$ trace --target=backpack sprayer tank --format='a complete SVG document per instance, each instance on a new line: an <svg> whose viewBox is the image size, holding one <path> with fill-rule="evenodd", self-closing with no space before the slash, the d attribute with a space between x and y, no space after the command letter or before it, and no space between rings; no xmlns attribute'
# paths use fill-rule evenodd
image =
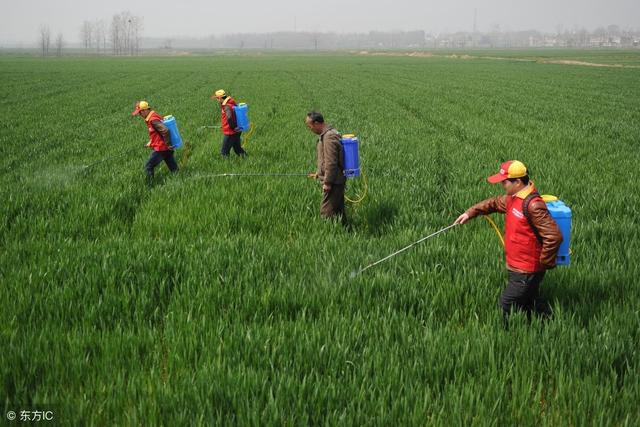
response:
<svg viewBox="0 0 640 427"><path fill-rule="evenodd" d="M543 195L542 197L546 204L551 217L555 220L561 232L563 239L558 251L556 263L558 265L570 265L570 247L571 233L572 213L571 209L555 196Z"/></svg>
<svg viewBox="0 0 640 427"><path fill-rule="evenodd" d="M181 148L183 143L181 136L178 129L176 119L172 115L168 115L163 118L163 122L168 129L170 134L171 142L172 146L176 149Z"/></svg>
<svg viewBox="0 0 640 427"><path fill-rule="evenodd" d="M250 122L248 114L248 105L245 103L240 103L234 107L234 109L236 116L237 127L241 129L244 133L245 132L250 130Z"/></svg>
<svg viewBox="0 0 640 427"><path fill-rule="evenodd" d="M352 134L347 134L342 137L341 142L343 151L344 163L344 174L347 178L360 176L360 171L358 147L359 142L357 137Z"/></svg>

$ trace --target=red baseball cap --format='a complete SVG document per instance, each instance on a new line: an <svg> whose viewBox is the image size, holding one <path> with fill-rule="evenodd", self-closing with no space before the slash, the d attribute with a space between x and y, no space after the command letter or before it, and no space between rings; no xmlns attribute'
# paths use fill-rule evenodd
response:
<svg viewBox="0 0 640 427"><path fill-rule="evenodd" d="M529 174L526 167L522 162L515 160L511 160L501 164L499 173L488 177L487 180L488 182L493 184L497 183L513 178L521 178Z"/></svg>
<svg viewBox="0 0 640 427"><path fill-rule="evenodd" d="M135 110L132 112L132 116L135 116L139 114L141 110L149 109L149 105L148 102L144 101L140 101L135 104Z"/></svg>

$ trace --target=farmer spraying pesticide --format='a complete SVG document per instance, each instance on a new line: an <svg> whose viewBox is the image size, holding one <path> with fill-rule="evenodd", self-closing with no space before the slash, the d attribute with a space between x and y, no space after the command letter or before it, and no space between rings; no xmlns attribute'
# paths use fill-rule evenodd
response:
<svg viewBox="0 0 640 427"><path fill-rule="evenodd" d="M519 161L509 161L502 164L499 173L488 177L488 183L501 183L506 194L485 200L474 205L456 219L455 224L463 224L474 217L499 212L505 214L505 250L508 278L507 285L500 298L500 303L506 323L511 310L524 310L530 320L532 311L546 313L546 305L535 304L546 270L556 267L556 256L563 239L562 235L556 223L550 214L545 203L530 180L527 168Z"/></svg>
<svg viewBox="0 0 640 427"><path fill-rule="evenodd" d="M172 144L170 132L160 115L150 109L148 102L144 101L140 101L135 105L135 109L132 113L132 117L138 115L144 119L147 125L150 139L146 146L152 149L153 151L145 165L148 181L150 185L153 180L155 167L163 161L171 172L175 172L179 169L174 156L174 148Z"/></svg>
<svg viewBox="0 0 640 427"><path fill-rule="evenodd" d="M237 155L245 157L246 153L241 144L241 136L242 130L238 125L235 109L237 104L235 100L222 89L218 89L211 98L217 100L221 108L221 120L222 130L224 135L221 150L221 155L226 158L228 157L232 148Z"/></svg>
<svg viewBox="0 0 640 427"><path fill-rule="evenodd" d="M344 156L341 141L341 136L337 130L325 123L324 118L319 112L311 112L307 114L305 122L310 131L319 136L317 143L317 169L315 173L309 174L309 177L318 179L322 185L323 195L320 212L323 218L340 217L344 223L346 219L345 208L345 188L346 178L344 174Z"/></svg>

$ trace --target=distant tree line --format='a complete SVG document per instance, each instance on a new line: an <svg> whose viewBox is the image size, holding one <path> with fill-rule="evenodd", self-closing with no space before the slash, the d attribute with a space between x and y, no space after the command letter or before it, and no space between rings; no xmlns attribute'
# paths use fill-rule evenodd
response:
<svg viewBox="0 0 640 427"><path fill-rule="evenodd" d="M616 25L610 25L606 27L600 27L590 31L583 29L564 30L560 28L555 32L542 32L534 30L520 31L501 31L500 27L496 25L490 31L482 33L476 32L461 32L449 34L429 35L425 42L427 47L440 48L471 48L475 47L488 48L535 48L544 47L567 48L629 48L640 47L640 30L623 29Z"/></svg>
<svg viewBox="0 0 640 427"><path fill-rule="evenodd" d="M102 19L93 21L86 20L81 24L79 35L82 48L88 53L96 53L100 55L110 54L115 55L139 55L142 49L141 42L143 26L143 19L126 11L114 15L109 26ZM65 42L62 33L58 33L53 41L50 28L47 24L39 27L39 46L42 56L49 56L53 54L61 57Z"/></svg>
<svg viewBox="0 0 640 427"><path fill-rule="evenodd" d="M81 27L80 36L83 48L87 51L94 51L98 54L105 54L110 53L114 55L139 55L141 51L141 41L143 25L143 18L132 15L130 12L126 11L114 15L108 28L103 20L89 21L84 21Z"/></svg>
<svg viewBox="0 0 640 427"><path fill-rule="evenodd" d="M42 57L49 56L52 54L52 40L51 30L49 26L45 25L41 25L39 29L39 45ZM57 56L62 56L62 51L65 43L63 35L60 31L53 41L53 53Z"/></svg>
<svg viewBox="0 0 640 427"><path fill-rule="evenodd" d="M543 47L566 48L640 48L640 30L623 29L615 24L589 31L585 29L563 30L547 33L534 30L520 31L504 31L497 25L484 32L429 33L421 30L384 32L380 31L371 31L367 33L331 33L309 32L238 33L200 38L142 38L143 19L126 11L114 15L108 26L104 20L84 21L80 29L81 47L88 53L103 55L139 55L143 47L170 51L194 49L210 50L217 49L304 50L328 50L351 49L365 50L390 49L537 48ZM53 40L49 27L43 24L39 31L39 44L43 56L61 55L65 42L60 32Z"/></svg>
<svg viewBox="0 0 640 427"><path fill-rule="evenodd" d="M384 49L493 48L534 48L538 47L595 48L627 48L640 47L640 31L619 28L616 24L589 31L583 29L569 30L547 33L534 30L522 31L502 31L498 25L485 32L428 33L424 31L397 31L389 32L373 31L366 33L277 32L269 33L239 33L201 38L145 39L144 44L148 47L169 50L201 49L205 50L220 49L301 50L321 50L354 49L369 50Z"/></svg>

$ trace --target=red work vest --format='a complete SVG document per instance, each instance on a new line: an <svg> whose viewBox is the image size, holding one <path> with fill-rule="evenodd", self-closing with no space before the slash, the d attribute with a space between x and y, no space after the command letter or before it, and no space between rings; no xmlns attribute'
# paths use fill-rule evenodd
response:
<svg viewBox="0 0 640 427"><path fill-rule="evenodd" d="M505 231L505 246L506 260L508 267L522 271L529 272L538 272L543 270L540 262L540 258L542 247L523 212L524 199L517 196L507 197L506 206ZM543 200L538 196L530 199L529 206L533 203ZM532 192L536 191L532 186Z"/></svg>
<svg viewBox="0 0 640 427"><path fill-rule="evenodd" d="M170 150L166 143L165 143L161 134L155 130L151 123L154 121L158 120L162 122L162 118L159 114L152 110L145 120L147 124L150 138L151 142L150 147L155 151L166 151Z"/></svg>
<svg viewBox="0 0 640 427"><path fill-rule="evenodd" d="M221 105L221 114L222 130L225 135L233 135L237 133L234 129L231 128L229 124L227 115L225 111L225 106L231 107L231 109L234 121L236 121L236 127L237 123L234 109L236 105L236 103L234 99L228 96Z"/></svg>

